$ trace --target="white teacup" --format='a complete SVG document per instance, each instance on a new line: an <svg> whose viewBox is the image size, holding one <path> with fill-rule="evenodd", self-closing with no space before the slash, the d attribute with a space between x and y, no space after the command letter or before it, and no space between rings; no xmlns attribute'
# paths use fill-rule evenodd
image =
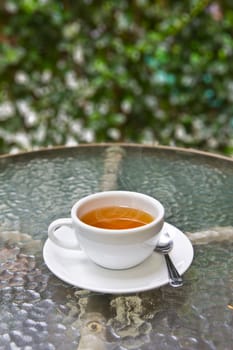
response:
<svg viewBox="0 0 233 350"><path fill-rule="evenodd" d="M71 218L61 218L52 222L48 229L48 236L55 244L63 248L81 250L81 248L92 261L101 266L112 269L126 269L138 265L151 255L157 243L159 235L164 223L164 207L159 201L147 195L140 193L128 191L107 191L93 194L83 198L76 202L71 210ZM84 215L90 211L108 207L122 207L133 208L137 210L145 212L152 217L150 223L144 223L140 226L131 228L104 228L93 226L82 221ZM63 226L70 227L75 234L75 242L70 240L66 237L65 230L57 230Z"/></svg>

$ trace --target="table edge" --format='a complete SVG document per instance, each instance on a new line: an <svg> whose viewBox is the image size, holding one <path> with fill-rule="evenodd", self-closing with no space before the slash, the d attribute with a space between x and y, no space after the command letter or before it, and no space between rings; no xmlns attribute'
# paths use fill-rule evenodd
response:
<svg viewBox="0 0 233 350"><path fill-rule="evenodd" d="M173 146L160 145L156 144L130 143L120 143L116 142L116 143L101 142L99 143L81 143L77 145L73 146L66 146L62 145L49 147L44 147L27 151L22 151L15 153L0 154L0 159L6 159L19 158L22 156L34 155L42 153L44 154L48 152L49 153L55 151L67 149L68 150L72 150L84 148L109 147L116 147L139 148L150 149L165 150L178 152L187 154L191 154L200 155L212 158L215 158L228 161L233 162L233 157L223 155L216 153L214 153L207 151L200 150L192 148L188 148Z"/></svg>

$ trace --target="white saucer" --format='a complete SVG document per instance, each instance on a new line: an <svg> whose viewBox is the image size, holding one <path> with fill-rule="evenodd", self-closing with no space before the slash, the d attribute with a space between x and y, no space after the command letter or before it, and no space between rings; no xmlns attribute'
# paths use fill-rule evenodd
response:
<svg viewBox="0 0 233 350"><path fill-rule="evenodd" d="M169 282L165 260L163 256L155 252L145 261L141 264L133 268L125 270L112 270L103 268L90 261L84 252L64 249L57 246L48 238L43 249L43 255L45 262L50 270L60 279L74 286L92 291L115 294L131 293L149 290L165 285ZM191 243L187 237L178 229L170 224L165 223L163 230L168 231L174 241L174 247L170 254L170 256L176 266L178 271L182 274L188 269L193 259L193 248Z"/></svg>

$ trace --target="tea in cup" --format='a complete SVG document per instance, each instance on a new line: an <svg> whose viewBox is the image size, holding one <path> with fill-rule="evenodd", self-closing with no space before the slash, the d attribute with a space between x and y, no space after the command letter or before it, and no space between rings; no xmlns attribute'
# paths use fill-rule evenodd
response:
<svg viewBox="0 0 233 350"><path fill-rule="evenodd" d="M154 198L144 194L130 191L106 191L89 195L81 199L75 203L71 210L71 218L63 218L53 221L48 228L48 236L55 244L63 248L70 249L83 250L88 257L95 263L103 267L111 269L125 269L133 267L141 263L151 255L159 238L160 233L164 223L164 208L162 204ZM64 226L69 227L74 233L76 242L68 240L63 230L58 229Z"/></svg>

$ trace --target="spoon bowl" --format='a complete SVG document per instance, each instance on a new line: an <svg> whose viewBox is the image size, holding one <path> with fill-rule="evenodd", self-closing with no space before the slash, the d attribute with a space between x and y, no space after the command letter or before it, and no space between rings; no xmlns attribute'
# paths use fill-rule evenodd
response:
<svg viewBox="0 0 233 350"><path fill-rule="evenodd" d="M163 254L167 254L172 250L174 243L172 239L168 233L166 232L162 234L161 235L158 242L157 243L155 250L156 251Z"/></svg>

